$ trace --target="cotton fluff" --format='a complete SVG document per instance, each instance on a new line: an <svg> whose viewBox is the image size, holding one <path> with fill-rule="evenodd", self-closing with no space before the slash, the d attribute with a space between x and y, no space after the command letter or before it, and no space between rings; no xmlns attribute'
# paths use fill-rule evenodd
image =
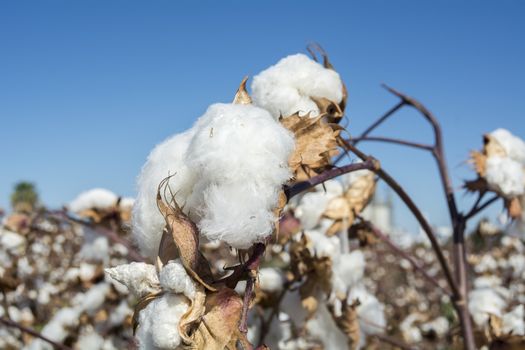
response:
<svg viewBox="0 0 525 350"><path fill-rule="evenodd" d="M131 263L117 266L117 267L105 269L106 274L115 280L127 286L131 293L138 298L142 297L147 294L156 292L159 288L159 280L156 271L155 266L140 262L133 262Z"/></svg>
<svg viewBox="0 0 525 350"><path fill-rule="evenodd" d="M348 349L347 337L340 330L335 323L332 316L324 304L320 304L313 318L307 321L306 328L311 336L320 340L324 344L324 349L343 350Z"/></svg>
<svg viewBox="0 0 525 350"><path fill-rule="evenodd" d="M71 202L69 203L68 207L71 212L78 213L90 209L100 209L104 210L116 205L118 198L118 196L112 192L106 189L99 188L95 188L81 193Z"/></svg>
<svg viewBox="0 0 525 350"><path fill-rule="evenodd" d="M518 305L510 312L503 315L502 320L502 334L511 334L519 336L525 336L525 322L524 320L525 314L523 305Z"/></svg>
<svg viewBox="0 0 525 350"><path fill-rule="evenodd" d="M282 291L283 286L283 282L284 282L282 274L279 269L268 267L259 269L259 285L262 290L269 293Z"/></svg>
<svg viewBox="0 0 525 350"><path fill-rule="evenodd" d="M524 165L525 165L525 142L520 138L515 136L506 129L499 128L490 133L491 136L494 137L503 148L507 154L507 156L516 161Z"/></svg>
<svg viewBox="0 0 525 350"><path fill-rule="evenodd" d="M373 295L365 289L361 284L352 288L348 294L347 300L350 303L357 299L361 303L356 309L359 319L359 323L361 331L366 334L376 334L383 333L386 328L386 324L387 324L384 312L384 305Z"/></svg>
<svg viewBox="0 0 525 350"><path fill-rule="evenodd" d="M319 109L311 97L324 98L339 104L343 97L343 84L338 73L333 70L325 68L320 64L314 61L303 54L295 54L282 59L276 64L263 71L254 77L251 86L253 100L255 104L270 111L273 117L277 119L281 116L288 116L298 112L301 116L311 112L313 117L319 114Z"/></svg>
<svg viewBox="0 0 525 350"><path fill-rule="evenodd" d="M522 164L508 157L502 157L494 156L488 158L486 162L486 171L485 178L490 187L508 197L514 197L523 194L525 189L525 177Z"/></svg>
<svg viewBox="0 0 525 350"><path fill-rule="evenodd" d="M209 240L222 240L235 248L244 249L270 235L273 231L276 218L273 211L277 205L278 196L283 184L289 180L291 173L287 165L289 157L294 147L294 140L292 134L273 119L267 111L251 105L213 104L196 123L196 132L190 143L186 157L186 162L198 175L194 190L187 204L192 218L196 221L203 235Z"/></svg>
<svg viewBox="0 0 525 350"><path fill-rule="evenodd" d="M186 312L189 306L189 302L184 296L175 294L166 294L161 297L157 298L150 302L146 308L140 311L139 318L139 326L137 330L136 336L138 340L140 350L175 349L180 345L181 341L180 335L178 331L178 326L181 318Z"/></svg>
<svg viewBox="0 0 525 350"><path fill-rule="evenodd" d="M162 269L159 274L160 283L163 289L175 293L181 293L190 299L194 298L196 290L196 286L194 281L187 273L185 269L179 259L168 262Z"/></svg>
<svg viewBox="0 0 525 350"><path fill-rule="evenodd" d="M273 231L276 218L273 212L277 204L279 190L291 175L287 165L288 158L294 147L293 135L273 119L267 111L251 105L213 104L190 130L169 139L155 148L149 157L138 179L138 194L133 211L133 233L143 253L153 259L156 255L165 222L157 208L156 195L159 183L169 175L173 175L169 183L177 202L198 226L203 236L209 240L221 240L236 248L247 248L255 242L261 241Z"/></svg>
<svg viewBox="0 0 525 350"><path fill-rule="evenodd" d="M163 229L165 225L165 221L158 209L156 198L158 188L161 181L168 176L172 176L169 183L178 205L184 205L196 181L194 172L185 164L185 156L190 141L194 133L194 128L183 133L172 136L154 148L142 169L137 181L138 194L133 206L132 219L132 233L143 254L154 260L157 255Z"/></svg>
<svg viewBox="0 0 525 350"><path fill-rule="evenodd" d="M470 292L468 307L475 323L479 326L483 326L487 323L490 313L500 317L501 317L503 309L506 307L507 303L503 297L493 289L489 288L482 288L480 289L476 289Z"/></svg>
<svg viewBox="0 0 525 350"><path fill-rule="evenodd" d="M332 270L333 268L332 281L333 287L336 293L339 293L345 295L348 291L349 287L357 284L363 277L365 266L365 261L363 253L359 250L355 250L350 253L342 254L333 263Z"/></svg>

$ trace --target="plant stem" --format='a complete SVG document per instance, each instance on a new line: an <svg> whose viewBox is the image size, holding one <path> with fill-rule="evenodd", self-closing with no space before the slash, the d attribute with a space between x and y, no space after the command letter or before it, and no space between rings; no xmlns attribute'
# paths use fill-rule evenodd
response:
<svg viewBox="0 0 525 350"><path fill-rule="evenodd" d="M64 350L72 350L71 348L65 345L56 342L46 337L40 333L33 329L24 326L18 323L0 316L0 323L1 323L8 327L16 328L25 333L27 333L35 337L39 338L53 346L55 349Z"/></svg>

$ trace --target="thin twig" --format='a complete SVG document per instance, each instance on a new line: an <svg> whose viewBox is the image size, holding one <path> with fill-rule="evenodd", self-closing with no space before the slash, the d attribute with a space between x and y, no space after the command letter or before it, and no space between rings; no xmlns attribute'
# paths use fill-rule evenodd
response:
<svg viewBox="0 0 525 350"><path fill-rule="evenodd" d="M0 323L1 323L8 327L16 328L25 333L27 333L35 337L39 338L53 346L55 349L64 350L72 350L71 348L63 344L58 343L46 337L40 333L35 330L28 327L22 325L14 321L7 319L3 317L0 317Z"/></svg>
<svg viewBox="0 0 525 350"><path fill-rule="evenodd" d="M496 201L500 198L498 195L495 195L495 196L491 198L481 205L480 206L478 201L477 205L472 208L471 211L464 216L465 220L467 220L473 217L483 210Z"/></svg>
<svg viewBox="0 0 525 350"><path fill-rule="evenodd" d="M437 257L449 286L454 296L458 294L458 289L447 261L432 229L430 225L412 199L405 191L402 186L397 183L383 168L380 168L375 171L377 175L391 187L401 199L413 214L426 234ZM355 154L363 160L369 159L369 157L350 143L343 139L341 140L347 149Z"/></svg>

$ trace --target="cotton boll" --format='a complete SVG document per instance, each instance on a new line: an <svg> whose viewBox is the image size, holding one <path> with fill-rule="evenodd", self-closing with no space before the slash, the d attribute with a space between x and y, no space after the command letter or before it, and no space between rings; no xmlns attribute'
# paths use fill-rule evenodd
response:
<svg viewBox="0 0 525 350"><path fill-rule="evenodd" d="M106 274L110 277L126 286L135 297L140 298L148 294L158 291L159 287L159 280L154 266L152 265L140 262L131 262L133 263L117 266L117 267L105 269Z"/></svg>
<svg viewBox="0 0 525 350"><path fill-rule="evenodd" d="M333 274L332 276L334 288L336 293L346 294L350 286L355 285L362 279L365 267L365 261L363 253L359 250L355 250L350 253L345 254L341 254L339 258L332 263Z"/></svg>
<svg viewBox="0 0 525 350"><path fill-rule="evenodd" d="M84 349L99 350L104 350L104 339L100 335L93 331L88 331L90 332L85 332L80 335L78 340L74 348L80 350Z"/></svg>
<svg viewBox="0 0 525 350"><path fill-rule="evenodd" d="M498 265L497 261L490 255L486 254L488 255L484 255L480 261L474 268L477 273L481 273L489 271L493 271L497 269Z"/></svg>
<svg viewBox="0 0 525 350"><path fill-rule="evenodd" d="M166 294L161 297L154 300L144 309L140 311L139 318L139 325L136 336L139 342L139 349L144 350L176 349L180 344L181 340L178 330L178 326L181 318L188 309L189 303L187 299L182 295Z"/></svg>
<svg viewBox="0 0 525 350"><path fill-rule="evenodd" d="M157 255L165 221L158 208L156 200L157 192L160 182L168 176L172 176L169 182L170 187L178 204L182 206L191 192L196 180L194 172L185 164L185 156L190 141L194 133L194 128L183 133L173 136L157 146L150 154L147 161L143 167L137 181L138 195L133 206L132 223L132 233L143 254L153 260Z"/></svg>
<svg viewBox="0 0 525 350"><path fill-rule="evenodd" d="M359 299L360 304L356 309L359 319L359 323L361 331L366 334L373 334L384 333L387 324L384 311L384 305L373 295L362 286L358 285L350 290L347 299L349 303Z"/></svg>
<svg viewBox="0 0 525 350"><path fill-rule="evenodd" d="M203 236L210 240L222 240L235 248L244 249L270 235L273 231L276 218L273 212L278 203L278 195L283 185L291 176L287 163L294 146L293 136L264 110L250 105L214 104L196 124L196 132L189 146L186 158L187 163L199 176L187 204L190 216L197 224Z"/></svg>
<svg viewBox="0 0 525 350"><path fill-rule="evenodd" d="M306 328L311 336L320 340L324 344L324 349L343 350L348 349L347 337L339 330L327 308L324 304L320 304L315 314L315 316L306 323Z"/></svg>
<svg viewBox="0 0 525 350"><path fill-rule="evenodd" d="M325 187L324 188L320 185L316 186L316 191L307 193L302 196L294 212L294 214L301 222L304 229L314 229L319 223L323 214L331 200L336 197L342 195L343 191L341 183L335 180L331 180L324 183Z"/></svg>
<svg viewBox="0 0 525 350"><path fill-rule="evenodd" d="M507 130L501 128L494 131L489 134L495 138L498 142L504 149L508 156L512 159L524 165L525 165L525 142L520 138L515 136Z"/></svg>
<svg viewBox="0 0 525 350"><path fill-rule="evenodd" d="M441 316L429 322L427 322L421 325L421 330L426 333L432 332L436 334L439 338L445 336L449 329L449 322L445 317Z"/></svg>
<svg viewBox="0 0 525 350"><path fill-rule="evenodd" d="M503 309L506 307L507 303L495 290L488 288L481 289L476 289L471 291L468 304L469 310L476 324L481 327L487 323L490 313L500 317L501 317Z"/></svg>
<svg viewBox="0 0 525 350"><path fill-rule="evenodd" d="M281 291L283 287L283 276L279 269L267 267L269 268L261 268L259 271L259 285L261 289L266 292L272 293Z"/></svg>
<svg viewBox="0 0 525 350"><path fill-rule="evenodd" d="M486 171L485 178L491 188L507 197L514 197L523 194L525 189L525 177L523 173L523 169L522 164L508 157L499 157L495 156L487 159L486 166Z"/></svg>
<svg viewBox="0 0 525 350"><path fill-rule="evenodd" d="M160 272L159 277L160 283L164 290L170 291L174 293L181 293L190 299L194 298L196 290L196 286L194 281L187 273L185 269L181 263L179 259L170 261L164 266Z"/></svg>
<svg viewBox="0 0 525 350"><path fill-rule="evenodd" d="M342 102L343 94L343 84L338 73L325 67L302 54L295 54L282 59L275 65L263 71L254 77L251 86L253 100L255 104L268 110L276 119L281 116L288 116L298 112L302 115L312 112L311 116L316 116L320 113L317 104L309 97L325 98L336 103Z"/></svg>
<svg viewBox="0 0 525 350"><path fill-rule="evenodd" d="M82 294L77 294L73 300L73 304L80 308L82 311L86 311L92 313L98 309L104 303L106 296L110 290L110 286L108 283L102 282L90 288L86 293Z"/></svg>
<svg viewBox="0 0 525 350"><path fill-rule="evenodd" d="M313 249L312 254L320 258L325 257L330 257L333 261L339 258L340 254L340 239L336 236L329 237L322 233L313 229L308 231L304 231L304 233L311 241L313 245Z"/></svg>
<svg viewBox="0 0 525 350"><path fill-rule="evenodd" d="M100 209L102 210L110 208L116 205L118 198L118 196L112 192L106 189L99 188L95 188L81 193L68 205L69 210L75 213L78 213L90 209Z"/></svg>
<svg viewBox="0 0 525 350"><path fill-rule="evenodd" d="M502 334L511 334L519 336L525 336L525 322L524 320L525 314L523 305L518 305L510 312L503 315L502 320Z"/></svg>

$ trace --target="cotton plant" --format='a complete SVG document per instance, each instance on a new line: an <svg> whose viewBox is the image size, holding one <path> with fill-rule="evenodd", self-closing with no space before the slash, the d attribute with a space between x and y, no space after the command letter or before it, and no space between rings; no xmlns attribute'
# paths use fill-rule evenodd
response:
<svg viewBox="0 0 525 350"><path fill-rule="evenodd" d="M466 186L469 190L482 192L487 191L493 191L503 198L509 214L511 218L520 218L523 210L521 202L525 192L525 142L520 138L514 135L508 130L500 128L484 135L484 146L481 152L475 151L471 153L472 162L478 175L478 180L466 182Z"/></svg>

